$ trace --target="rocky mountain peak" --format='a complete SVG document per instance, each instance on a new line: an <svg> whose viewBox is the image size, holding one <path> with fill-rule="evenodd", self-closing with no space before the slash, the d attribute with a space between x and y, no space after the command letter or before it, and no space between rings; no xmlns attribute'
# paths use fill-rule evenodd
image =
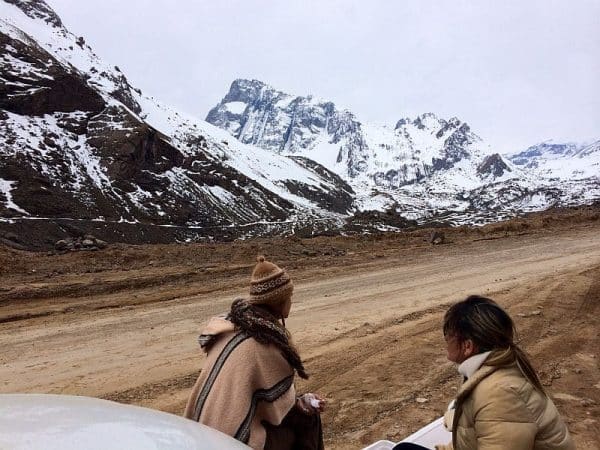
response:
<svg viewBox="0 0 600 450"><path fill-rule="evenodd" d="M261 92L268 87L266 84L258 80L236 79L232 83L228 92L221 102L222 103L237 102L251 103L260 98Z"/></svg>
<svg viewBox="0 0 600 450"><path fill-rule="evenodd" d="M411 119L409 118L400 118L402 119L398 120L394 128L397 129L407 124L412 123Z"/></svg>
<svg viewBox="0 0 600 450"><path fill-rule="evenodd" d="M507 172L511 172L511 169L504 160L498 153L494 153L494 154L486 156L477 168L477 173L483 177L491 175L497 178L501 177Z"/></svg>
<svg viewBox="0 0 600 450"><path fill-rule="evenodd" d="M446 122L440 119L433 113L427 112L429 113L424 113L419 116L411 123L417 127L417 128L422 129L428 128L429 129L433 129L441 125L443 126Z"/></svg>
<svg viewBox="0 0 600 450"><path fill-rule="evenodd" d="M40 19L49 24L56 27L63 27L62 21L58 16L46 2L42 0L4 0L5 2L16 6L29 17L35 19Z"/></svg>
<svg viewBox="0 0 600 450"><path fill-rule="evenodd" d="M65 230L61 217L120 233L125 229L133 243L141 240L140 226L152 231L159 242L169 226L178 225L169 240L221 235L227 238L282 233L302 222L312 229L340 226L342 218L356 210L387 210L420 220L451 216L456 223L473 220L474 214L484 221L495 220L499 212L541 207L559 201L568 202L600 196L597 180L600 164L586 158L572 175L576 183L589 173L595 179L568 192L554 182L534 188L531 179L519 185L525 171L507 163L498 155L485 156L480 139L467 124L456 118L443 119L430 112L398 121L395 128L360 122L352 112L338 109L333 102L282 92L258 80L236 79L222 101L209 112L207 121L228 131L235 139L204 122L182 114L133 88L118 68L104 63L82 39L70 33L44 1L7 0L1 8L7 17L0 21L0 70L7 83L0 83L0 230L9 223L13 229L51 225L58 238ZM597 145L579 153L597 155Z"/></svg>
<svg viewBox="0 0 600 450"><path fill-rule="evenodd" d="M458 119L457 117L453 117L448 120L438 117L436 114L429 112L419 115L415 119L403 118L397 121L394 128L397 130L408 125L416 127L419 130L425 130L432 134L435 134L437 138L441 138L442 136L447 135L450 130L457 129L463 124L467 126L460 131L465 132L469 131L468 126Z"/></svg>
<svg viewBox="0 0 600 450"><path fill-rule="evenodd" d="M429 111L413 119L403 118L397 122L391 134L388 127L380 128L373 124L364 125L351 111L337 109L333 102L314 99L310 96L293 96L277 90L258 80L237 79L233 82L229 91L222 101L209 112L207 121L226 130L239 140L279 153L300 155L314 160L335 172L348 181L365 182L381 186L401 186L419 181L435 172L450 170L463 160L470 160L481 140L470 128L468 124L455 117L446 120ZM476 167L472 167L472 172L476 177Z"/></svg>
<svg viewBox="0 0 600 450"><path fill-rule="evenodd" d="M321 135L331 135L334 143L339 142L340 132L357 127L351 123L354 119L352 114L346 111L339 112L332 102L321 101L311 96L293 96L278 90L258 80L237 79L231 85L229 91L218 105L209 111L206 121L226 130L240 141L258 146L279 153L296 154L307 148L310 148Z"/></svg>

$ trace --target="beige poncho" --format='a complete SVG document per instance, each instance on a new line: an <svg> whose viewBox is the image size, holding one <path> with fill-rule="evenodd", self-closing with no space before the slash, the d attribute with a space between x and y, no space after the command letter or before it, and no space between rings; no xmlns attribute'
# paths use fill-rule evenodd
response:
<svg viewBox="0 0 600 450"><path fill-rule="evenodd" d="M188 401L184 415L188 418L200 422L234 437L255 449L264 449L266 431L261 422L265 421L278 426L295 403L295 391L293 383L294 371L279 349L273 345L261 344L243 332L234 330L233 324L224 318L212 318L202 335L217 335L217 340L209 349L206 361Z"/></svg>

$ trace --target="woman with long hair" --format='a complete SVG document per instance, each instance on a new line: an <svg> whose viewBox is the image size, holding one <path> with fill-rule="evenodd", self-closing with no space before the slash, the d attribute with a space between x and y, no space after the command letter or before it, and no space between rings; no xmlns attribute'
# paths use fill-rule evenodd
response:
<svg viewBox="0 0 600 450"><path fill-rule="evenodd" d="M515 341L516 330L512 319L502 307L492 300L481 296L470 296L464 300L451 306L446 313L443 322L443 331L446 342L448 359L458 364L458 371L463 377L463 382L453 403L445 416L446 427L452 431L452 444L435 446L437 450L498 450L502 449L521 450L569 450L575 448L568 431L554 404L545 391L528 357Z"/></svg>
<svg viewBox="0 0 600 450"><path fill-rule="evenodd" d="M199 337L200 346L207 355L205 364L189 398L184 416L228 434L255 449L323 449L323 443L320 414L325 404L325 400L314 393L296 397L293 381L295 373L302 378L309 378L285 325L285 319L289 315L292 303L293 283L285 270L259 256L251 277L249 298L234 300L228 314L211 319Z"/></svg>

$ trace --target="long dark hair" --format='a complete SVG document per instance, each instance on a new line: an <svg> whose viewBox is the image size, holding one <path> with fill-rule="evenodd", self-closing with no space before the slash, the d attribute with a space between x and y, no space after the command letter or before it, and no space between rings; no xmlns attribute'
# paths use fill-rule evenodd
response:
<svg viewBox="0 0 600 450"><path fill-rule="evenodd" d="M501 367L511 365L515 363L523 374L540 393L546 395L543 386L526 353L515 343L516 329L513 320L503 308L494 301L486 297L471 295L464 300L453 305L448 309L444 317L443 330L445 336L453 336L460 342L470 339L477 348L478 353L492 351L490 357L485 361L486 365Z"/></svg>

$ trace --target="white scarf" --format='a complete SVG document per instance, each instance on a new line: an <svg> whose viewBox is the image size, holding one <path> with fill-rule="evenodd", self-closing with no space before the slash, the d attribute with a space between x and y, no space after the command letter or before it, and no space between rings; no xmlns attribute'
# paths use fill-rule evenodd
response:
<svg viewBox="0 0 600 450"><path fill-rule="evenodd" d="M491 351L487 351L470 357L461 363L458 367L458 372L464 377L469 378L481 367L483 363L487 358L490 355ZM454 410L455 406L455 398L448 404L448 412ZM452 419L450 418L449 422L445 419L445 425L448 430L451 430Z"/></svg>

